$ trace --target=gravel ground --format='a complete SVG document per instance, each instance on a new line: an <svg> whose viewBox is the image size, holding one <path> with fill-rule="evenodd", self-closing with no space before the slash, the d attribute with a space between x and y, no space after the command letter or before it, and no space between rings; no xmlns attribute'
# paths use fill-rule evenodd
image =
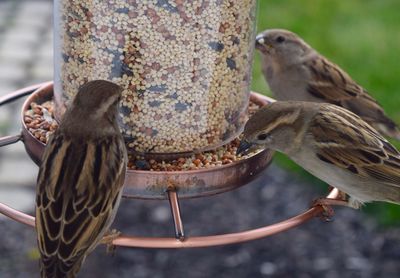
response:
<svg viewBox="0 0 400 278"><path fill-rule="evenodd" d="M100 245L88 259L81 272L80 277L136 277L140 278L187 277L193 278L208 277L232 278L261 277L382 277L400 277L400 228L382 230L376 225L376 220L358 211L347 208L337 208L333 222L326 222L316 219L290 231L271 237L247 243L220 247L179 250L157 250L118 248L113 256L106 253L105 247ZM185 229L188 235L204 235L238 231L261 226L288 218L306 209L311 200L319 196L315 188L293 177L272 164L258 179L246 186L231 192L207 198L181 201ZM0 254L0 277L37 277L37 267L34 234L33 230L4 219L0 221ZM174 234L167 201L151 201L123 200L114 226L125 233L139 235L166 236Z"/></svg>

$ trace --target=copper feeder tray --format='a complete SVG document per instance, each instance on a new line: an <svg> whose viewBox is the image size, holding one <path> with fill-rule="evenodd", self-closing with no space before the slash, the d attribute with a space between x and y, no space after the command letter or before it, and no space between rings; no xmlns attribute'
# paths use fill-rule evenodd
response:
<svg viewBox="0 0 400 278"><path fill-rule="evenodd" d="M319 206L314 207L299 215L276 224L242 232L211 236L189 237L185 236L179 205L179 198L203 197L231 190L248 183L252 180L268 166L271 161L273 152L268 150L264 150L248 158L236 161L230 164L207 169L184 171L160 172L137 170L128 170L125 182L124 197L139 199L169 199L175 227L175 238L147 237L128 236L122 235L112 241L114 245L129 247L154 248L181 248L204 247L244 242L269 236L284 231L302 224L323 212L323 208ZM40 103L51 99L53 95L53 82L47 82L22 89L0 98L0 106L27 95L31 94L24 104L21 112L22 134L0 138L0 147L20 141L24 143L27 152L35 163L39 164L45 145L37 139L28 131L23 119L25 112L33 101ZM0 213L21 223L34 227L35 223L34 217L20 212L0 203ZM274 100L256 93L251 93L251 100L261 105L266 105ZM334 188L327 197L335 200L338 196L338 191Z"/></svg>
<svg viewBox="0 0 400 278"><path fill-rule="evenodd" d="M251 157L225 165L208 169L184 171L178 171L162 172L139 170L127 170L124 188L124 196L129 198L148 199L168 199L167 189L173 189L177 191L180 198L202 197L228 191L248 183L267 167L272 160L273 151L265 150ZM23 120L25 112L29 109L31 102L42 103L53 98L53 83L48 83L37 90L27 98L23 105L21 117L22 125L22 136L25 146L27 152L36 164L40 164L40 159L45 148L45 144L35 138L27 128ZM262 105L266 105L269 101L261 96L253 94L253 101Z"/></svg>

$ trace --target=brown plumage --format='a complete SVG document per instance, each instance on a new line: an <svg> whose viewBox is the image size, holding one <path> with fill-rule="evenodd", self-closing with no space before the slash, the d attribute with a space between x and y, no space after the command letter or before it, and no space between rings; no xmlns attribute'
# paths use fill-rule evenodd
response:
<svg viewBox="0 0 400 278"><path fill-rule="evenodd" d="M280 29L272 29L265 31L257 36L256 43L256 48L261 51L263 72L272 92L278 100L292 100L305 101L326 102L343 107L358 115L383 134L400 140L400 132L395 122L385 115L384 111L377 101L371 97L365 89L358 84L345 72L337 65L331 62L321 55L295 34L289 31Z"/></svg>
<svg viewBox="0 0 400 278"><path fill-rule="evenodd" d="M390 183L396 186L400 187L400 153L374 129L354 115L341 108L335 107L329 107L322 105L319 113L315 115L309 129L318 147L317 156L320 160L340 167L365 178L372 177L381 182Z"/></svg>
<svg viewBox="0 0 400 278"><path fill-rule="evenodd" d="M38 245L41 256L41 277L75 277L86 257L96 246L113 221L121 196L127 160L125 145L117 124L117 106L121 91L119 86L107 81L97 80L88 83L81 87L71 106L66 112L58 128L50 138L45 150L42 160L37 181L36 212L36 227L38 239Z"/></svg>
<svg viewBox="0 0 400 278"><path fill-rule="evenodd" d="M246 124L243 139L238 149L238 153L243 153L253 145L257 145L279 151L289 156L292 160L317 177L351 196L349 205L356 207L365 202L376 201L384 201L400 204L400 153L383 137L372 127L355 114L345 109L335 105L323 103L290 101L286 102L279 101L264 107L255 113Z"/></svg>

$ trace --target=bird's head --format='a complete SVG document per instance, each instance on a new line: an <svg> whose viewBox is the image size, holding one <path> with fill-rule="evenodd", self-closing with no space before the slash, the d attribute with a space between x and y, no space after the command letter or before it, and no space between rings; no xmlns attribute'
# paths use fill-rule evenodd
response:
<svg viewBox="0 0 400 278"><path fill-rule="evenodd" d="M90 113L92 113L94 117L101 117L105 114L110 112L114 112L118 105L118 103L121 97L121 87L114 83L104 80L94 80L84 84L79 88L78 92L75 97L72 104L73 108L80 107L78 108L83 108Z"/></svg>
<svg viewBox="0 0 400 278"><path fill-rule="evenodd" d="M292 102L276 102L267 105L258 110L247 122L244 129L243 136L237 151L237 154L246 154L256 148L267 148L277 150L286 153L293 147L292 144L294 140L300 132L304 125L304 120L302 116L302 106Z"/></svg>
<svg viewBox="0 0 400 278"><path fill-rule="evenodd" d="M79 110L86 113L93 119L98 119L106 117L115 116L121 96L122 91L121 87L114 83L104 80L94 80L84 84L79 89L72 103L70 111Z"/></svg>
<svg viewBox="0 0 400 278"><path fill-rule="evenodd" d="M103 80L95 80L86 83L80 87L71 104L64 115L62 120L61 125L71 129L75 128L81 130L85 128L90 129L93 124L99 129L109 127L117 127L118 104L121 98L121 94L122 90L121 87L114 83Z"/></svg>
<svg viewBox="0 0 400 278"><path fill-rule="evenodd" d="M273 59L277 59L281 62L292 61L297 58L302 57L312 51L312 48L297 35L294 33L287 30L279 29L268 29L261 33L256 36L256 47L263 55Z"/></svg>

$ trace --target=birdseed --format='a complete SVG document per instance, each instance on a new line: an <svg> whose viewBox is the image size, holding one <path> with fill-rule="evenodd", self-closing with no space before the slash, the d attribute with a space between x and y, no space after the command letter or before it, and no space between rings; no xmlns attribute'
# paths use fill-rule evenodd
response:
<svg viewBox="0 0 400 278"><path fill-rule="evenodd" d="M116 83L123 87L123 99L120 104L121 124L123 135L132 139L128 146L140 152L171 153L210 149L214 148L230 141L240 133L245 121L245 112L248 102L255 29L256 0L192 0L188 1L178 0L113 0L107 1L91 0L57 1L58 29L59 37L56 36L56 55L55 94L57 106L57 114L72 99L80 86L90 80L105 79Z"/></svg>
<svg viewBox="0 0 400 278"><path fill-rule="evenodd" d="M129 159L128 168L132 170L167 171L179 171L203 169L216 167L232 163L235 161L254 155L256 153L251 153L245 156L236 157L236 151L240 141L238 137L230 142L213 150L197 153L187 157L182 157L169 161L159 161L152 159L147 160L142 156L133 155L133 154L128 155ZM32 102L29 109L24 113L24 121L29 131L35 137L43 143L46 144L50 135L58 128L58 124L55 119L54 110L54 101L47 101L39 105L37 102ZM255 113L260 107L259 105L252 102L250 102L246 114L248 117ZM127 144L128 154L133 152Z"/></svg>
<svg viewBox="0 0 400 278"><path fill-rule="evenodd" d="M31 132L34 137L38 140L45 144L46 144L50 135L58 128L58 124L54 117L54 101L47 101L41 104L37 104L36 102L32 102L29 109L24 114L24 121L27 128L29 132Z"/></svg>

